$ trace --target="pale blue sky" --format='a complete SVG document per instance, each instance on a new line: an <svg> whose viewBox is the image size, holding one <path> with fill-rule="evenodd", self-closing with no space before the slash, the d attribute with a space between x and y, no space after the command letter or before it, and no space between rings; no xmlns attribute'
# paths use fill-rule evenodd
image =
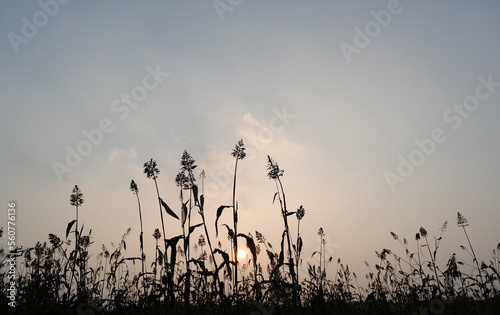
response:
<svg viewBox="0 0 500 315"><path fill-rule="evenodd" d="M355 45L356 28L364 32L377 21L371 11L387 10L393 1L243 1L229 11L217 13L212 1L169 2L147 1L71 1L46 14L38 2L9 1L0 3L0 28L2 32L0 51L0 90L3 121L0 127L1 199L4 205L13 200L18 202L18 240L24 247L46 239L49 232L63 236L67 223L74 218L74 210L68 203L73 185L78 184L86 198L79 217L93 232L96 253L102 243L117 242L128 227L132 227L129 249L131 256L138 251L138 216L135 197L128 189L131 178L138 183L143 204L146 245L153 249L151 234L160 224L153 183L142 174L142 164L151 158L158 160L160 192L173 209L178 209L178 192L174 182L183 150L188 150L208 175L205 183L212 193L207 204L212 229L215 209L231 201L231 186L224 183L233 164L230 153L236 141L243 137L253 154L239 164L238 197L240 208L240 232L262 231L277 248L283 224L277 205L271 205L275 186L266 176L266 154L270 154L285 170L284 183L290 210L303 204L307 211L301 225L307 259L318 245L316 232L321 226L329 236L331 254L349 264L360 276L367 272L363 262L376 260L374 251L389 248L404 253L388 232L412 239L422 225L434 236L446 219L450 225L441 243L443 260L464 244L464 237L456 227L456 211L462 212L470 221L470 235L482 260L487 260L500 239L500 193L500 146L497 139L500 129L500 86L480 87L481 95L489 94L456 130L442 116L476 92L480 77L500 83L500 4L496 1L401 1L386 27L380 26L366 47L346 58L340 44ZM437 127L447 136L408 178L390 188L383 174L398 172L399 156L408 159L417 147L414 140L428 138ZM81 131L97 129L102 118L110 120L114 127L71 172L57 178L52 163L65 163L67 145L74 149L85 139ZM113 110L113 101L141 87L150 67L168 73L122 121L121 111ZM26 19L31 23L38 17L38 32L13 45L12 38L26 37ZM180 234L179 223L169 219L167 237ZM285 109L290 116L286 125L275 118ZM0 218L0 227L6 223L6 215ZM230 215L220 219L228 223Z"/></svg>

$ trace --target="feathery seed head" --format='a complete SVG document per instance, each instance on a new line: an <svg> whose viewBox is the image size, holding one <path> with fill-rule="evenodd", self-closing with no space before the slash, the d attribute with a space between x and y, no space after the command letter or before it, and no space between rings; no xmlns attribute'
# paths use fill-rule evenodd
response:
<svg viewBox="0 0 500 315"><path fill-rule="evenodd" d="M188 153L185 149L181 158L181 170L189 173L192 174L192 171L198 166L194 164L196 162L195 161L189 153Z"/></svg>
<svg viewBox="0 0 500 315"><path fill-rule="evenodd" d="M239 140L232 152L231 155L236 158L242 160L240 159L244 159L246 156L244 144L243 139L242 139L240 140Z"/></svg>
<svg viewBox="0 0 500 315"><path fill-rule="evenodd" d="M422 227L421 226L420 231L421 236L425 238L427 235L427 231Z"/></svg>
<svg viewBox="0 0 500 315"><path fill-rule="evenodd" d="M440 229L442 232L445 232L447 228L447 221L445 221Z"/></svg>
<svg viewBox="0 0 500 315"><path fill-rule="evenodd" d="M198 246L200 246L201 247L206 245L205 239L203 235L204 234L200 234L199 240L198 242Z"/></svg>
<svg viewBox="0 0 500 315"><path fill-rule="evenodd" d="M161 234L158 228L157 227L154 231L153 236L156 240L160 239L161 238Z"/></svg>
<svg viewBox="0 0 500 315"><path fill-rule="evenodd" d="M134 180L131 180L130 186L130 190L135 194L137 194L139 190L138 191L138 187Z"/></svg>
<svg viewBox="0 0 500 315"><path fill-rule="evenodd" d="M457 226L460 227L464 227L469 225L468 222L468 220L459 212L457 212Z"/></svg>
<svg viewBox="0 0 500 315"><path fill-rule="evenodd" d="M322 228L321 226L318 232L319 237L320 236L324 236L324 230Z"/></svg>
<svg viewBox="0 0 500 315"><path fill-rule="evenodd" d="M177 186L182 188L182 189L186 190L190 188L189 178L186 175L184 171L179 171L179 172L176 176L175 181Z"/></svg>
<svg viewBox="0 0 500 315"><path fill-rule="evenodd" d="M75 185L75 186L70 197L70 204L73 206L81 206L83 203L84 202L83 195L77 185Z"/></svg>
<svg viewBox="0 0 500 315"><path fill-rule="evenodd" d="M280 176L281 177L283 176L284 170L280 169L278 164L268 155L268 164L267 168L268 172L268 177L271 179L278 180Z"/></svg>
<svg viewBox="0 0 500 315"><path fill-rule="evenodd" d="M158 169L156 161L152 159L151 159L145 163L144 164L143 166L144 172L148 178L156 179L157 178L159 173L160 173L159 169Z"/></svg>
<svg viewBox="0 0 500 315"><path fill-rule="evenodd" d="M190 189L196 180L193 171L198 165L194 165L195 161L189 153L185 150L181 158L180 162L181 166L175 180L178 187L182 187L182 189L186 190Z"/></svg>
<svg viewBox="0 0 500 315"><path fill-rule="evenodd" d="M296 214L296 216L298 220L300 220L304 217L305 213L305 209L302 205L297 209Z"/></svg>

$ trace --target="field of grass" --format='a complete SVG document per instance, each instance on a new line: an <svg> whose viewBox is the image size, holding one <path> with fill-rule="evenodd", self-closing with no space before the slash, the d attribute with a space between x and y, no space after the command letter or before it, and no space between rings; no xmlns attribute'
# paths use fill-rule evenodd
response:
<svg viewBox="0 0 500 315"><path fill-rule="evenodd" d="M77 185L70 194L70 203L75 209L75 220L68 223L65 235L48 234L48 241L38 242L31 248L0 249L0 314L500 314L500 244L493 251L492 257L487 263L475 256L474 248L467 233L468 221L461 213L457 214L457 228L462 229L467 246L460 246L469 256L471 260L460 262L453 254L445 266L438 266L436 259L443 233L447 228L446 221L441 228L441 235L433 237L423 228L410 240L389 232L406 254L399 256L387 248L377 253L377 263L373 266L367 263L366 286L358 285L358 275L337 259L327 256L325 234L321 227L318 232L322 246L312 255L319 258L319 264L302 266L303 241L300 232L300 222L307 213L303 206L292 210L287 207L285 190L282 183L284 172L275 160L268 156L267 177L277 184L272 202L281 210L283 228L280 244L270 244L256 226L254 233L243 233L238 230L237 174L238 164L246 157L244 143L240 140L231 153L234 163L232 200L216 209L216 222L205 221L205 205L203 190L205 171L195 174L196 162L186 150L181 158L180 168L175 180L179 190L179 206L168 205L161 196L157 182L160 171L153 158L144 164L144 173L157 193L160 226L153 231L143 231L140 191L134 180L130 181L130 190L136 196L140 231L139 242L141 257L126 256L128 229L111 251L103 245L95 261L90 261L91 254L95 254L91 233L86 231L79 225L78 212L85 199ZM181 234L168 239L164 237L166 219L179 221ZM244 263L238 257L238 238L245 243L251 258ZM144 254L144 242L156 244L155 259L147 261ZM12 257L16 257L16 277L12 279L11 265ZM140 271L136 274L129 269L130 262L140 264ZM223 251L220 240L227 239L231 245L229 251ZM207 225L215 224L216 235L209 235ZM202 223L192 225L190 219L199 215ZM8 237L5 232L2 228L0 237ZM298 274L302 270L307 270L307 274Z"/></svg>

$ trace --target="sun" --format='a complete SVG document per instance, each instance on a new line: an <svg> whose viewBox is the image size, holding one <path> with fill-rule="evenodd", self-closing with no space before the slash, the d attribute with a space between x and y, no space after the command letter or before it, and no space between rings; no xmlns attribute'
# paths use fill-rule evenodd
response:
<svg viewBox="0 0 500 315"><path fill-rule="evenodd" d="M245 250L238 250L238 251L237 255L238 259L242 259L246 258L247 254Z"/></svg>

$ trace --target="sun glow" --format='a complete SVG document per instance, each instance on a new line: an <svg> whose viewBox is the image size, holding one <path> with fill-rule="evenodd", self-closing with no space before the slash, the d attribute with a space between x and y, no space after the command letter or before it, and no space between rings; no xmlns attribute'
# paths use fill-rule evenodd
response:
<svg viewBox="0 0 500 315"><path fill-rule="evenodd" d="M246 258L247 254L245 250L238 250L238 251L237 255L238 259L242 259Z"/></svg>

